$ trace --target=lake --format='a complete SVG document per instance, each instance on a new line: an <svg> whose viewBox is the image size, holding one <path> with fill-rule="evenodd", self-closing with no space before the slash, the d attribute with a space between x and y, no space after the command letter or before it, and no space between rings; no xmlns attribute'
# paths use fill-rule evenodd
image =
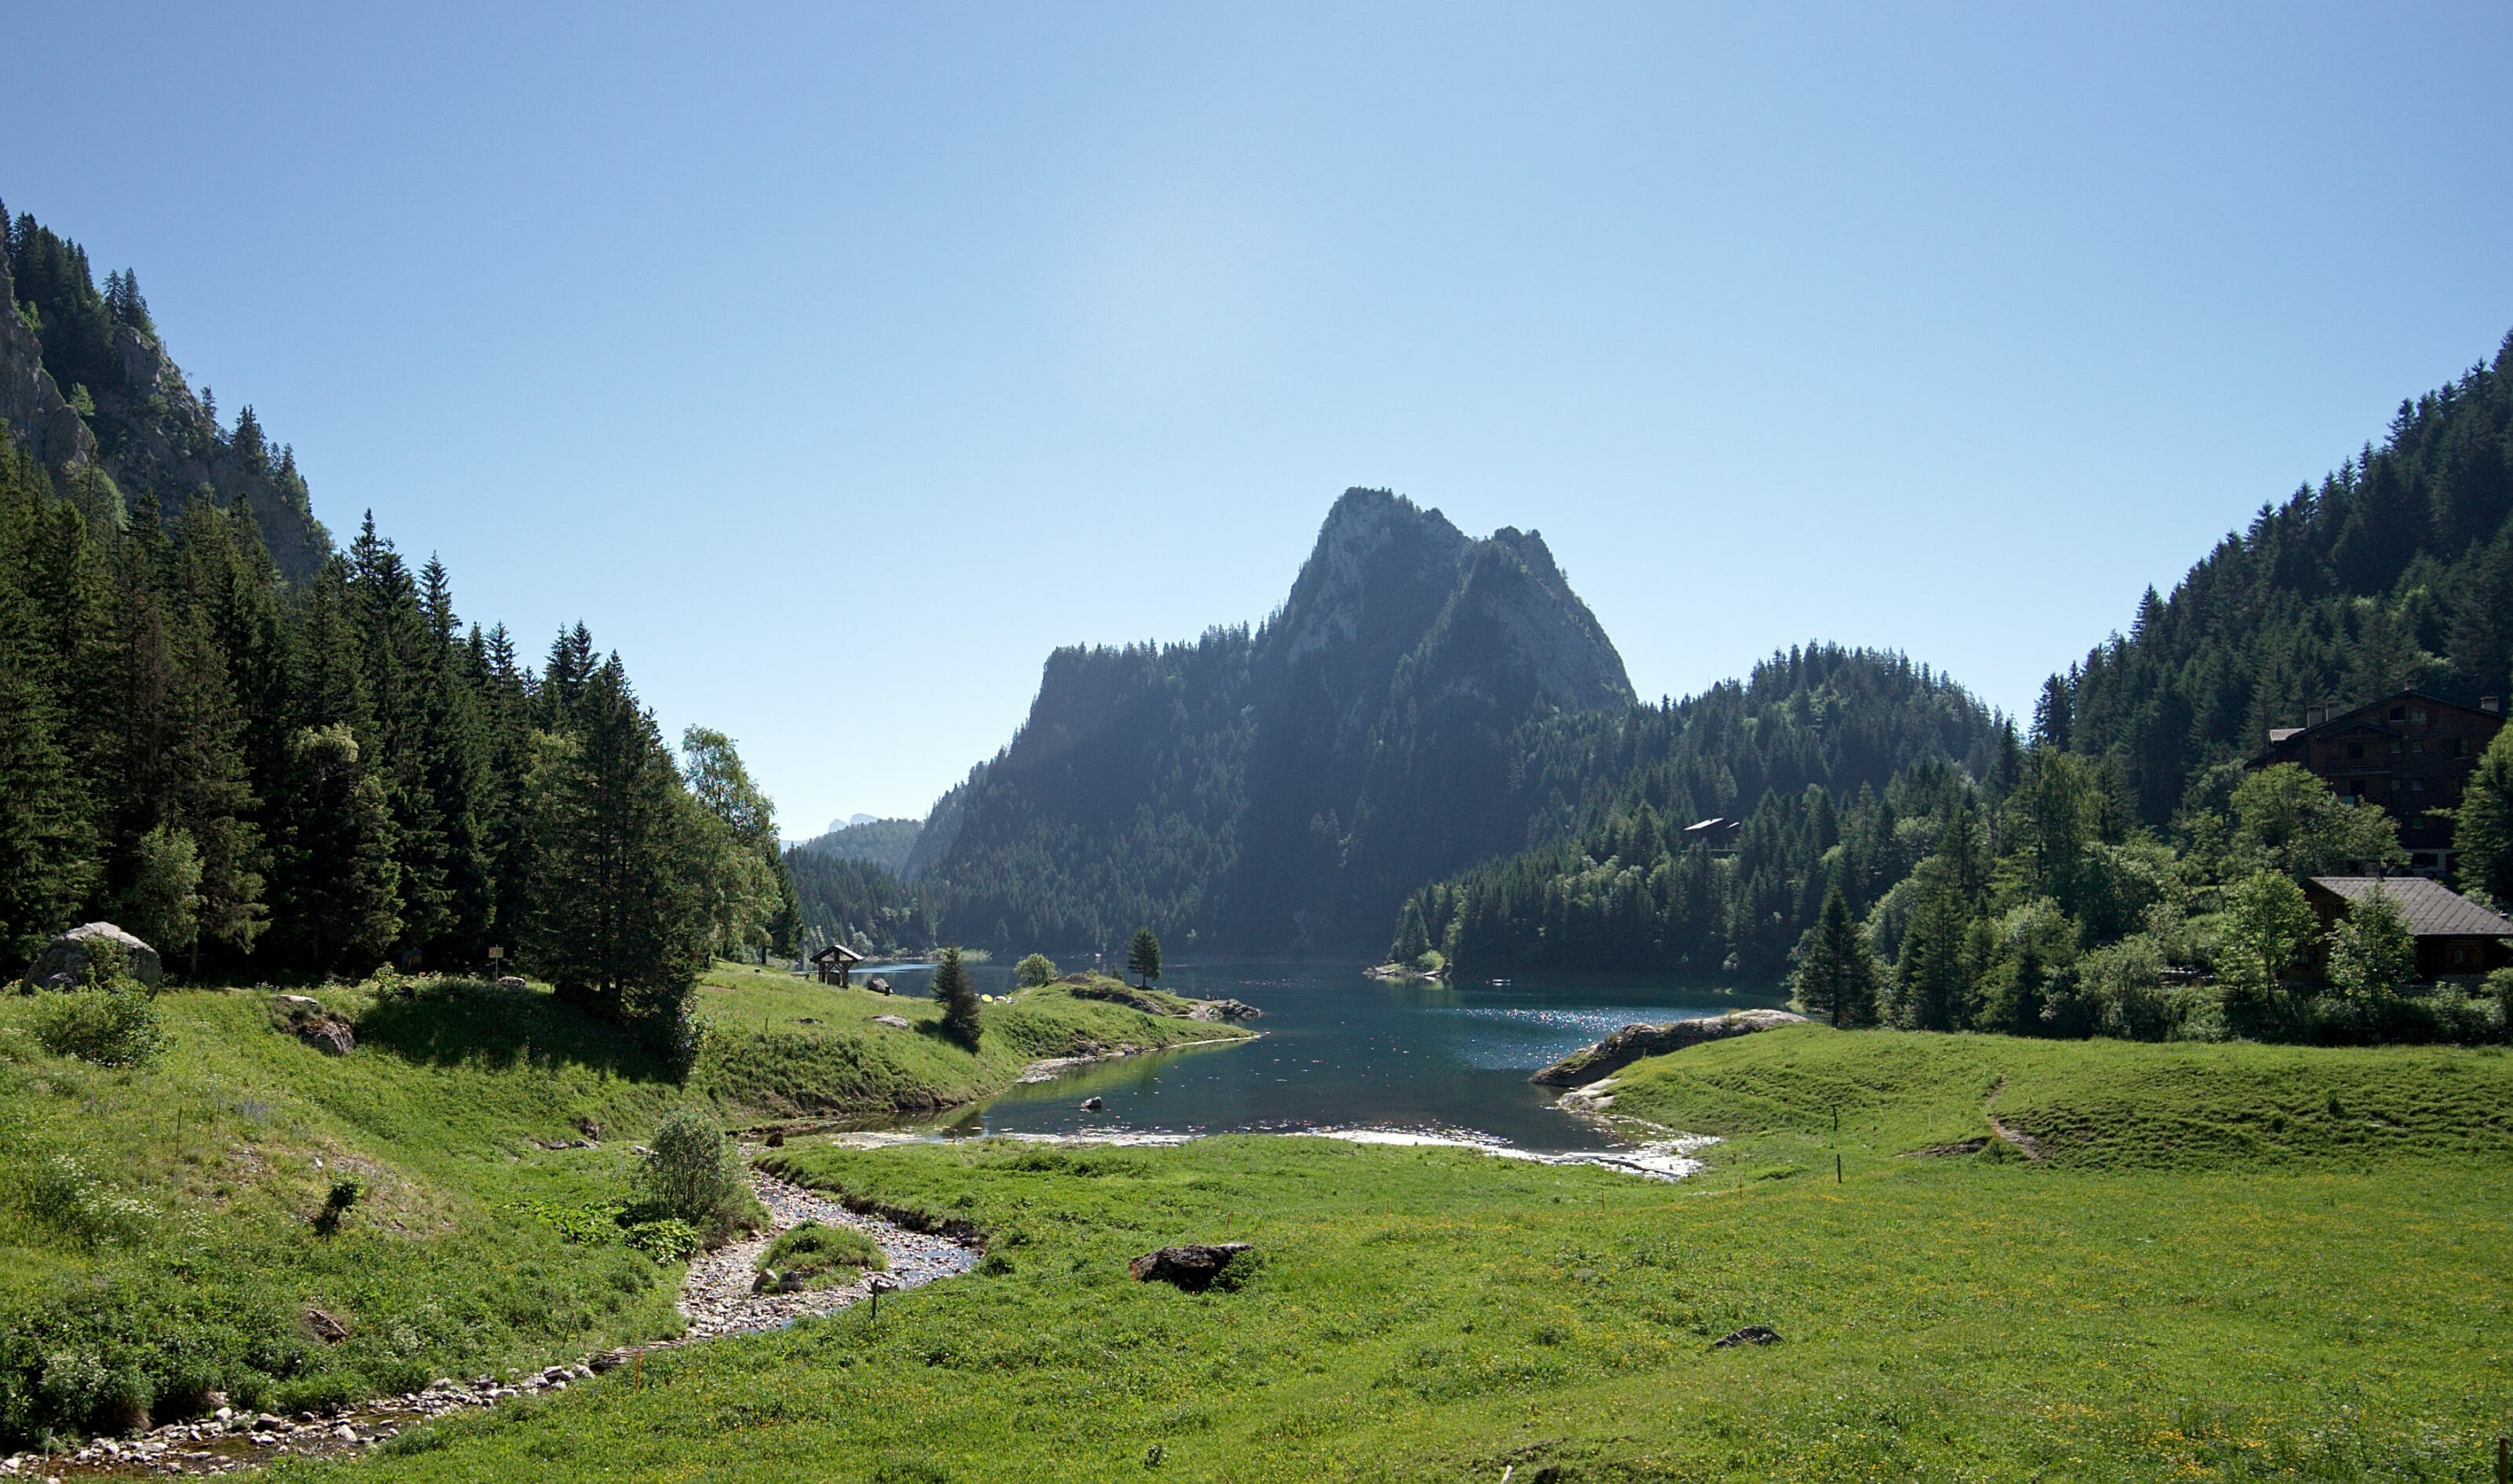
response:
<svg viewBox="0 0 2513 1484"><path fill-rule="evenodd" d="M1242 1000L1263 1011L1256 1042L1132 1057L1081 1067L1050 1082L1025 1085L949 1116L939 1133L1055 1135L1100 1133L1185 1135L1227 1132L1368 1129L1469 1136L1539 1153L1604 1152L1623 1144L1610 1130L1554 1109L1554 1092L1529 1083L1531 1072L1633 1022L1659 1022L1784 1001L1778 989L1760 994L1683 985L1662 978L1551 980L1523 975L1506 986L1379 983L1347 966L1216 962L1172 964L1159 986L1181 994ZM929 970L880 967L900 992L924 993ZM1012 983L1008 965L972 966L981 991L999 992ZM1084 1113L1078 1103L1092 1095L1104 1100L1102 1110Z"/></svg>

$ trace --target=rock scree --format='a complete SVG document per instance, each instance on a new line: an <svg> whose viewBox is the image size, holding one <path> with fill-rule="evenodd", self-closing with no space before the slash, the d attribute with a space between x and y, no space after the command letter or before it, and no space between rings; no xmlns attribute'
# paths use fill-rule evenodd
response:
<svg viewBox="0 0 2513 1484"><path fill-rule="evenodd" d="M1806 1018L1789 1012L1770 1009L1752 1009L1663 1023L1635 1023L1622 1027L1596 1044L1538 1070L1529 1080L1542 1086L1578 1087L1604 1078L1636 1061L1708 1042L1806 1022Z"/></svg>

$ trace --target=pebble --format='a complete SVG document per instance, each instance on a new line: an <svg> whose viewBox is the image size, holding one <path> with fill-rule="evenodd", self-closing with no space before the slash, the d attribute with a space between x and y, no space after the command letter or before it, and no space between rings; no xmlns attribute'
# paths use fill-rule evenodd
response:
<svg viewBox="0 0 2513 1484"><path fill-rule="evenodd" d="M753 1172L755 1191L770 1217L769 1232L698 1257L687 1271L679 1307L689 1326L683 1338L590 1358L612 1364L641 1349L668 1348L698 1341L779 1328L851 1305L873 1293L913 1287L972 1270L982 1254L948 1237L912 1232L893 1223L848 1211L834 1200L766 1174ZM140 1466L165 1473L219 1474L268 1464L279 1454L339 1454L374 1445L419 1422L531 1392L555 1392L596 1377L594 1365L581 1362L527 1374L512 1384L485 1374L466 1384L450 1377L436 1379L420 1391L379 1400L329 1420L307 1411L295 1424L265 1412L250 1418L221 1406L214 1423L174 1423L134 1440L100 1439L71 1457L74 1462L111 1470ZM750 1290L758 1260L778 1232L807 1221L854 1227L875 1237L889 1258L889 1271L850 1285L787 1294L755 1294ZM46 1455L0 1456L0 1479L34 1478ZM237 1451L239 1442L264 1453L259 1457ZM63 1484L59 1474L48 1474L43 1484Z"/></svg>

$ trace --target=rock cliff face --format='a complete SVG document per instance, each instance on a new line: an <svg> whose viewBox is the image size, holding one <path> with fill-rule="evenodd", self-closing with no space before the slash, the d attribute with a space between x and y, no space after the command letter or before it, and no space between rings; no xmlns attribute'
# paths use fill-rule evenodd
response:
<svg viewBox="0 0 2513 1484"><path fill-rule="evenodd" d="M248 415L230 434L172 361L141 309L131 323L115 318L94 288L83 251L24 217L10 231L9 250L0 256L0 414L11 433L93 515L118 518L144 496L172 515L204 491L220 506L249 505L275 563L292 581L307 578L332 550L329 534L315 518L290 450L271 446Z"/></svg>
<svg viewBox="0 0 2513 1484"><path fill-rule="evenodd" d="M1005 947L1107 943L1140 922L1207 947L1294 952L1346 951L1381 938L1405 891L1481 856L1523 844L1527 822L1491 806L1515 760L1509 739L1521 725L1557 711L1627 705L1633 698L1618 656L1536 534L1507 529L1477 541L1440 515L1384 491L1350 490L1334 504L1281 612L1259 630L1217 629L1192 645L1059 651L1050 657L1030 717L1010 747L937 808L915 857L940 896L949 932Z"/></svg>

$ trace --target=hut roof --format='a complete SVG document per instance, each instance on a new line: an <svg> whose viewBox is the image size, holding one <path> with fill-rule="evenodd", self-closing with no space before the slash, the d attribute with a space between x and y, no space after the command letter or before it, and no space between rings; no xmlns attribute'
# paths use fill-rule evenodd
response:
<svg viewBox="0 0 2513 1484"><path fill-rule="evenodd" d="M2420 877L2330 876L2312 878L2312 884L2353 904L2379 888L2401 911L2413 937L2513 937L2513 919L2466 899L2438 882Z"/></svg>
<svg viewBox="0 0 2513 1484"><path fill-rule="evenodd" d="M850 963L861 961L863 956L841 944L833 943L813 954L811 961L817 964L824 964L842 960Z"/></svg>

